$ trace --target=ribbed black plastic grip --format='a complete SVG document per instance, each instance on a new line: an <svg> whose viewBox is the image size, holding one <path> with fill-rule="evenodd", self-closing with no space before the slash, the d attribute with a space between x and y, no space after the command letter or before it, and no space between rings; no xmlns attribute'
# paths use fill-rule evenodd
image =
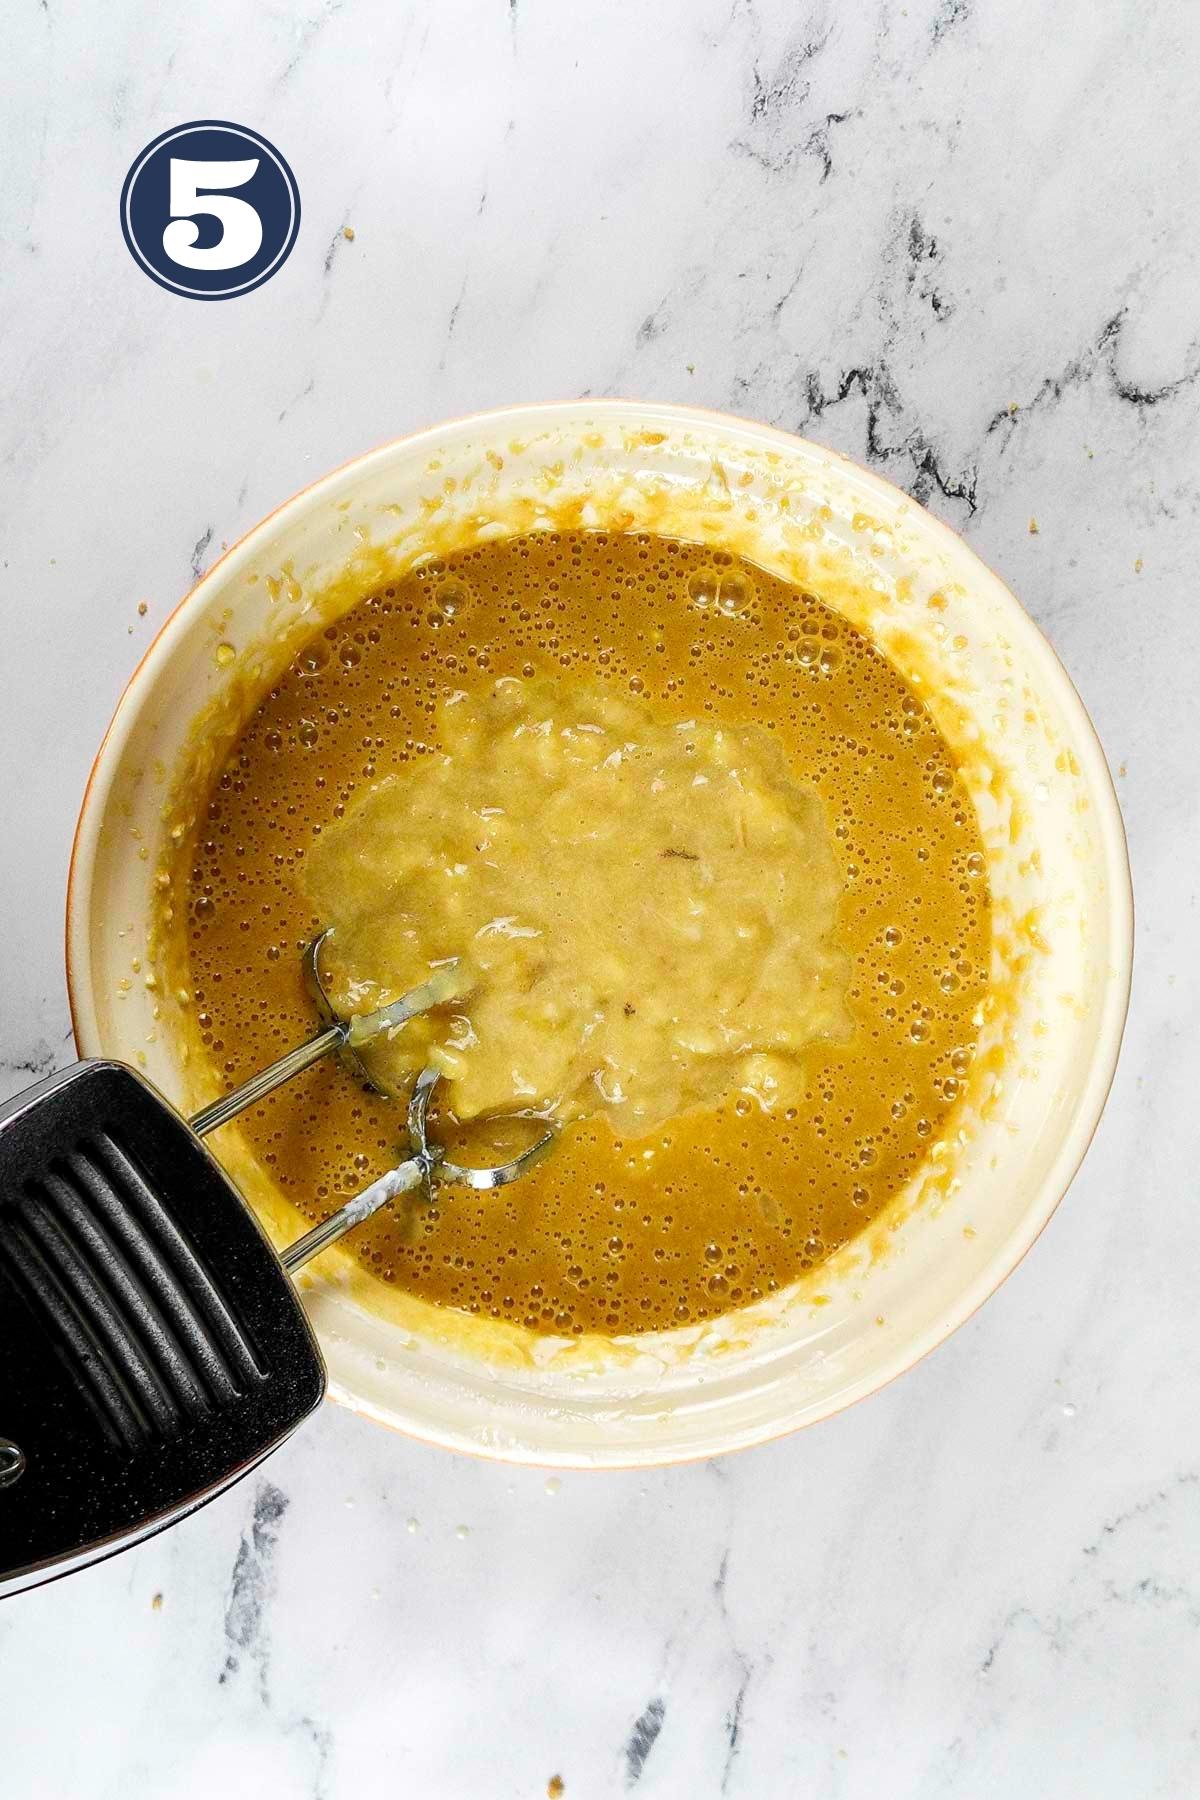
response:
<svg viewBox="0 0 1200 1800"><path fill-rule="evenodd" d="M324 1389L323 1365L291 1282L236 1190L187 1125L142 1078L118 1064L84 1063L44 1082L0 1111L0 1436L24 1453L21 1474L0 1487L0 1593L63 1565L92 1559L201 1503L255 1463L317 1404Z"/></svg>
<svg viewBox="0 0 1200 1800"><path fill-rule="evenodd" d="M50 1332L60 1334L62 1359L96 1409L100 1425L126 1442L177 1432L185 1422L237 1397L264 1374L249 1342L196 1255L146 1181L134 1155L107 1132L82 1141L12 1199L0 1240L0 1266L39 1308Z"/></svg>

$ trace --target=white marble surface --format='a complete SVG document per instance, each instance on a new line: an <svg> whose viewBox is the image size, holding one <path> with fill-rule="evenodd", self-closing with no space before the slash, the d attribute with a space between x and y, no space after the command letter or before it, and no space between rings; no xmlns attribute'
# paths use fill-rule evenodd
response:
<svg viewBox="0 0 1200 1800"><path fill-rule="evenodd" d="M135 1554L0 1607L0 1788L6 1796L271 1796L273 1800L540 1796L557 1773L568 1797L829 1796L831 1800L1184 1796L1200 1792L1200 1344L1198 1340L1196 828L1200 374L1197 311L1200 18L1191 0L865 0L861 5L752 0L385 0L69 8L54 0L5 0L0 313L4 708L0 712L0 1093L70 1056L59 925L71 827L93 749L148 635L220 546L325 467L422 422L508 400L609 392L695 401L803 430L873 464L962 529L1044 625L1082 689L1118 774L1134 860L1140 931L1133 1011L1113 1097L1086 1167L1033 1254L983 1312L925 1365L847 1417L739 1459L647 1476L543 1477L443 1456L328 1409L255 1479ZM208 306L169 296L137 272L118 233L117 199L127 164L153 134L194 116L229 117L266 131L298 172L305 222L286 270L249 297Z"/></svg>

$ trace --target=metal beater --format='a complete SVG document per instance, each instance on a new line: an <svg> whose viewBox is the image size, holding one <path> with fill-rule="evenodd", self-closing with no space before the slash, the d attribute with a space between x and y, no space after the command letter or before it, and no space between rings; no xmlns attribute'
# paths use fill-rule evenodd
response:
<svg viewBox="0 0 1200 1800"><path fill-rule="evenodd" d="M456 963L435 971L428 980L374 1013L343 1020L332 1006L321 973L321 952L333 934L327 928L308 944L303 955L304 978L323 1025L318 1033L192 1116L188 1123L197 1136L205 1137L332 1052L338 1053L366 1085L382 1091L358 1053L359 1047L449 1000L458 992ZM428 1141L428 1109L440 1072L428 1067L416 1078L407 1109L407 1132L411 1154L278 1254L288 1272L293 1272L397 1196L420 1187L431 1202L434 1179L480 1190L497 1189L518 1179L551 1149L557 1133L548 1128L532 1145L512 1159L496 1165L472 1167L449 1160L443 1147Z"/></svg>

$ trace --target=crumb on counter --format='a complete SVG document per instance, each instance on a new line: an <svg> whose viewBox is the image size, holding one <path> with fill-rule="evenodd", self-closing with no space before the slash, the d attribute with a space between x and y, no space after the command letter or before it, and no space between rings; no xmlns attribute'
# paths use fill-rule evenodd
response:
<svg viewBox="0 0 1200 1800"><path fill-rule="evenodd" d="M1143 559L1139 557L1135 560L1134 567L1134 572L1138 573L1142 572L1143 566Z"/></svg>
<svg viewBox="0 0 1200 1800"><path fill-rule="evenodd" d="M1035 516L1031 516L1029 521L1028 530L1030 535L1035 535L1039 534L1039 529L1038 522Z"/></svg>
<svg viewBox="0 0 1200 1800"><path fill-rule="evenodd" d="M151 1610L155 1612L161 1612L163 1605L163 1595L160 1590L152 1596L151 1603Z"/></svg>
<svg viewBox="0 0 1200 1800"><path fill-rule="evenodd" d="M342 228L342 235L345 240L349 242L353 242L356 236L355 228L347 224Z"/></svg>
<svg viewBox="0 0 1200 1800"><path fill-rule="evenodd" d="M547 1800L559 1800L565 1791L565 1785L560 1775L555 1774L548 1780L546 1788Z"/></svg>
<svg viewBox="0 0 1200 1800"><path fill-rule="evenodd" d="M139 616L144 617L148 611L148 604L144 599L138 603L137 611Z"/></svg>

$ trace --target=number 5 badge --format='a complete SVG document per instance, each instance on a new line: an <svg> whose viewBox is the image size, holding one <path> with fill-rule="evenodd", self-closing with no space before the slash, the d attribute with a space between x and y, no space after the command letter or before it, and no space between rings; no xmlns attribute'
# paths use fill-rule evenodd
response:
<svg viewBox="0 0 1200 1800"><path fill-rule="evenodd" d="M128 172L121 195L121 225L130 253L152 279L172 292L202 300L224 299L247 292L267 281L283 265L295 242L300 222L300 198L294 174L280 152L256 131L225 121L200 121L176 127L160 135L141 152Z"/></svg>

